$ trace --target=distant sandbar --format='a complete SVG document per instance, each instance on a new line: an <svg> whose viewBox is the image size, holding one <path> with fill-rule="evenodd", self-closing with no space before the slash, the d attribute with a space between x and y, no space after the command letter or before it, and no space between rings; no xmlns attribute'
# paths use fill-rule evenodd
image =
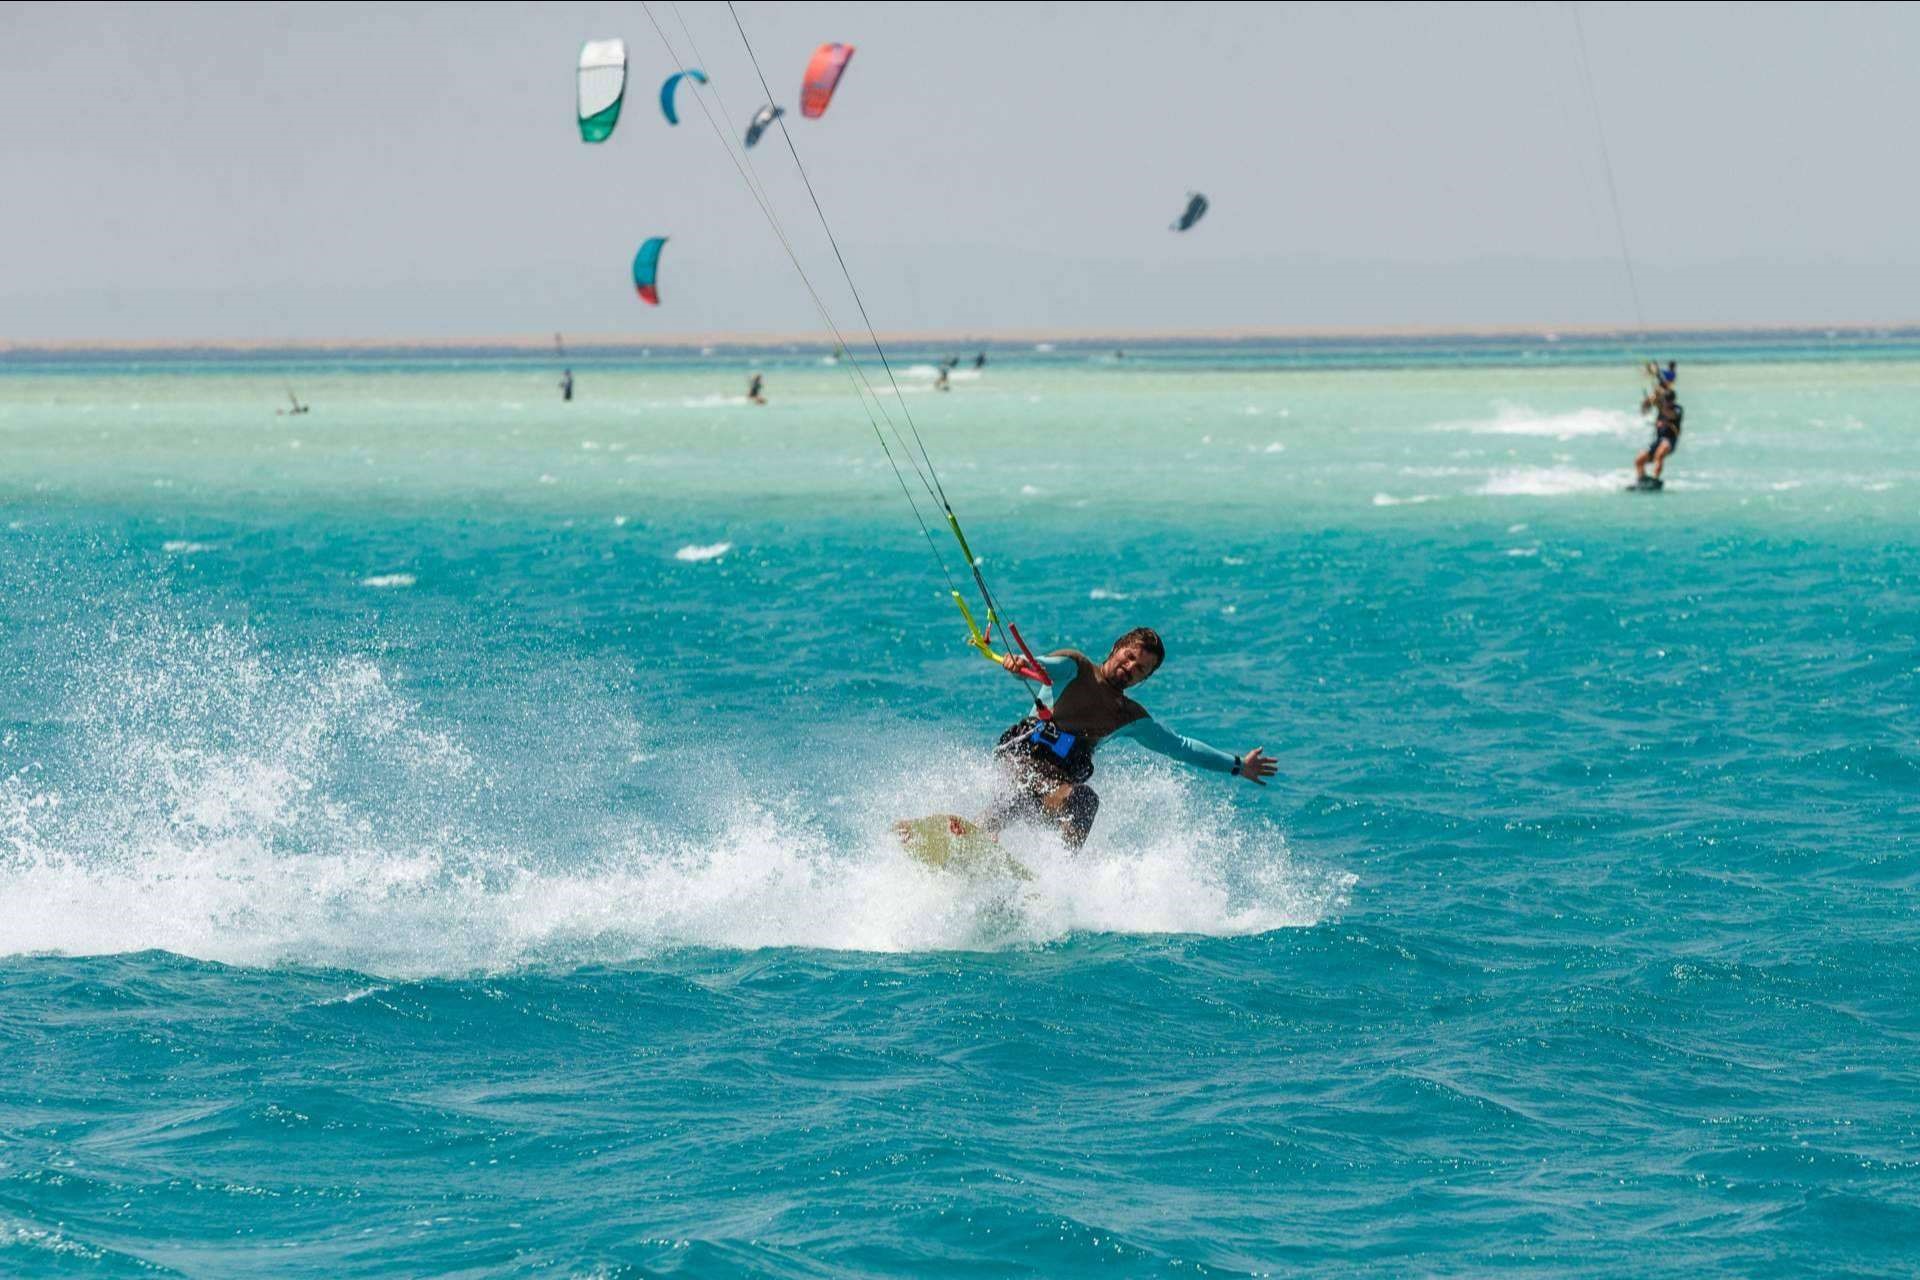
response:
<svg viewBox="0 0 1920 1280"><path fill-rule="evenodd" d="M1642 331L1629 326L1580 324L1417 326L1236 327L1212 329L1046 329L888 331L879 335L885 345L903 347L1008 347L1052 343L1078 346L1220 342L1485 339L1636 338ZM432 354L482 351L555 352L553 334L457 338L246 339L242 338L0 340L0 354L182 353L237 354L283 352L351 354L368 352ZM837 344L831 335L816 331L795 333L582 334L567 337L566 352L732 350L793 347L831 351ZM1817 334L1858 337L1920 334L1916 324L1811 323L1727 326L1719 324L1665 325L1643 336L1755 336Z"/></svg>

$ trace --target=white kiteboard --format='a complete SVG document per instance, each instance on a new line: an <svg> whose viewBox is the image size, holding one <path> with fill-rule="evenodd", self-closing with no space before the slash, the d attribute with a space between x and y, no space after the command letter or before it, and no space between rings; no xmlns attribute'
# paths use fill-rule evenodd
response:
<svg viewBox="0 0 1920 1280"><path fill-rule="evenodd" d="M1010 877L1022 881L1033 880L1032 873L1001 846L995 837L964 818L949 814L937 814L896 823L894 829L908 855L925 866L970 878Z"/></svg>

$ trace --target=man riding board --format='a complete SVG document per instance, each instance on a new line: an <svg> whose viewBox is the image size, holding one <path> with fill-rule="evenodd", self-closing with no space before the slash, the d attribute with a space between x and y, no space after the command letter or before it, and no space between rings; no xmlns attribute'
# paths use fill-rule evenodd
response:
<svg viewBox="0 0 1920 1280"><path fill-rule="evenodd" d="M1001 737L994 753L1007 772L1002 791L979 825L985 832L996 832L1017 818L1057 827L1069 848L1079 848L1088 837L1100 800L1089 785L1095 748L1109 738L1127 737L1164 756L1216 772L1243 777L1263 787L1278 765L1257 746L1240 757L1164 727L1127 693L1152 676L1164 660L1165 646L1153 629L1135 628L1115 641L1105 661L1097 663L1076 650L1061 650L1036 660L1052 682L1044 716L1037 712L1012 726ZM1016 675L1026 669L1025 658L1010 654L1001 664Z"/></svg>

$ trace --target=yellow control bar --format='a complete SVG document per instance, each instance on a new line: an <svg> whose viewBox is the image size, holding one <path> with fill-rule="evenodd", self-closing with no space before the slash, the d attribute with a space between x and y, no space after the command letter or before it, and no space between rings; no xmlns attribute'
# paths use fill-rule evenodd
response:
<svg viewBox="0 0 1920 1280"><path fill-rule="evenodd" d="M1004 660L1002 656L994 651L963 598L957 590L950 593L966 622L970 635L969 643L987 659L1001 666Z"/></svg>

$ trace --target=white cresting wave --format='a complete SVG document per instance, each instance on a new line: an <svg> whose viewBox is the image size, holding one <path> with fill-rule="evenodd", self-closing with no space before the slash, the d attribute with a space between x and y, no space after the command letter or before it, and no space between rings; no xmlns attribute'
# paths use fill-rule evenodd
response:
<svg viewBox="0 0 1920 1280"><path fill-rule="evenodd" d="M1648 428L1643 417L1628 411L1590 407L1562 413L1543 413L1521 405L1502 404L1497 406L1494 418L1443 423L1436 425L1436 430L1485 435L1541 437L1562 440L1599 436L1627 438L1647 433Z"/></svg>
<svg viewBox="0 0 1920 1280"><path fill-rule="evenodd" d="M900 370L900 377L928 381L936 380L940 371L937 365L923 363L915 363ZM965 382L978 380L982 377L983 371L967 367L951 367L949 371L949 380L953 382Z"/></svg>
<svg viewBox="0 0 1920 1280"><path fill-rule="evenodd" d="M805 774L716 794L706 776L683 802L623 815L606 789L561 798L565 820L598 803L597 840L539 840L535 824L501 823L493 817L527 761L500 767L431 724L375 663L357 659L276 667L239 632L118 647L119 661L93 670L71 710L77 749L58 777L29 762L0 779L0 954L99 954L155 949L228 964L335 966L398 977L635 960L672 948L816 948L889 952L1033 946L1078 932L1248 934L1316 923L1345 903L1353 877L1300 865L1276 828L1238 813L1207 782L1148 765L1103 769L1107 802L1091 845L1075 857L1044 832L1011 831L1007 845L1035 871L1033 883L970 882L914 864L893 843L892 821L929 812L978 812L991 789L990 765L970 751L930 743L897 770L839 789Z"/></svg>
<svg viewBox="0 0 1920 1280"><path fill-rule="evenodd" d="M1565 465L1549 466L1521 466L1495 471L1475 492L1485 496L1560 496L1617 492L1633 477L1630 467L1614 471L1588 471Z"/></svg>
<svg viewBox="0 0 1920 1280"><path fill-rule="evenodd" d="M1464 422L1442 422L1433 428L1439 432L1466 432L1475 436L1538 436L1550 439L1577 439L1583 436L1618 436L1622 439L1643 436L1647 430L1644 417L1619 409L1575 409L1569 413L1541 413L1524 405L1496 405L1493 418L1470 418Z"/></svg>

